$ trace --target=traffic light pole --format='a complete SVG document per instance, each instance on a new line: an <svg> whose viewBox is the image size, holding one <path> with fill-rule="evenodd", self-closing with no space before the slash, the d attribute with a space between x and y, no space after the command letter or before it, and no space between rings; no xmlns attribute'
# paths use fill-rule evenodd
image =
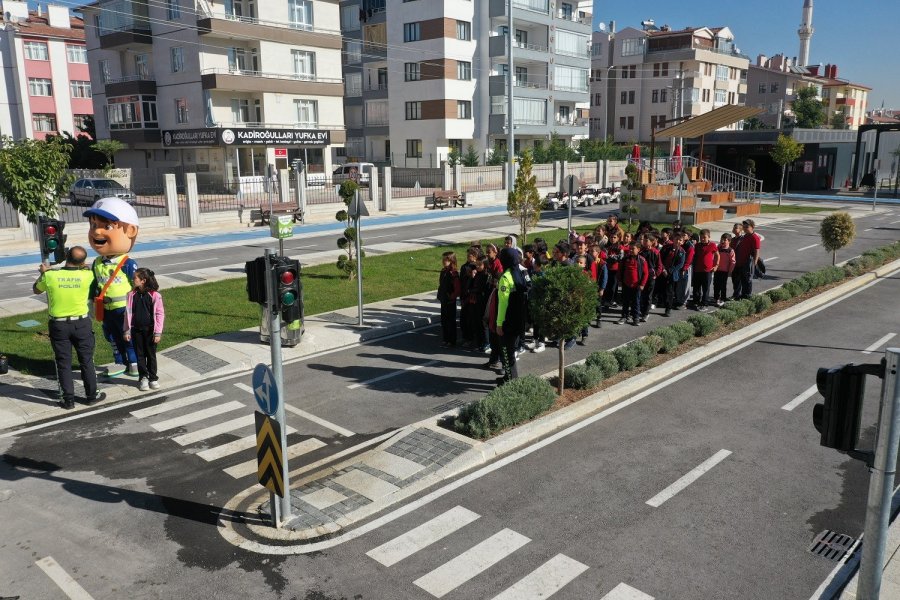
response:
<svg viewBox="0 0 900 600"><path fill-rule="evenodd" d="M284 407L285 401L283 374L281 339L281 317L275 297L277 292L274 282L274 271L272 261L274 254L268 247L265 251L266 263L266 275L265 280L267 304L270 319L269 328L270 336L271 362L279 399L274 419L281 425L281 436L280 443L282 451L282 478L284 485L284 496L276 501L275 495L270 493L270 503L272 507L274 520L277 527L291 516L291 506L286 437L287 433L287 427Z"/></svg>
<svg viewBox="0 0 900 600"><path fill-rule="evenodd" d="M898 373L900 369L900 348L887 348L885 356L886 364L883 385L874 463L871 472L857 596L860 600L875 600L879 598L885 558L885 545L888 532L900 438L900 385Z"/></svg>
<svg viewBox="0 0 900 600"><path fill-rule="evenodd" d="M362 269L361 242L361 220L362 212L360 205L359 191L357 188L356 193L356 202L357 212L355 220L355 227L356 231L355 240L355 248L357 260L357 280L358 302L358 327L364 327L363 302Z"/></svg>

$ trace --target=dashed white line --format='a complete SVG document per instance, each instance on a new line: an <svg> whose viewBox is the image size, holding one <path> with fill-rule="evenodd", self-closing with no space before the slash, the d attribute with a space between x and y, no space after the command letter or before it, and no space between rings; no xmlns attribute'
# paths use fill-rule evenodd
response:
<svg viewBox="0 0 900 600"><path fill-rule="evenodd" d="M316 438L310 438L288 447L285 453L286 459L289 460L318 449L327 445ZM236 479L244 477L257 472L258 462L256 458L250 460L222 470Z"/></svg>
<svg viewBox="0 0 900 600"><path fill-rule="evenodd" d="M816 393L817 389L818 389L816 385L813 385L802 393L780 408L786 411L791 411L802 403L807 399Z"/></svg>
<svg viewBox="0 0 900 600"><path fill-rule="evenodd" d="M367 386L370 384L385 380L405 373L411 371L415 371L442 362L439 360L433 360L420 364L411 366L404 369L391 372L368 380L347 386L348 389L356 389Z"/></svg>
<svg viewBox="0 0 900 600"><path fill-rule="evenodd" d="M868 232L873 230L875 228L866 228L868 229L864 229L863 232Z"/></svg>
<svg viewBox="0 0 900 600"><path fill-rule="evenodd" d="M222 396L221 393L215 390L208 390L192 395L186 396L176 400L166 402L146 408L133 411L130 413L137 418L143 418L157 415L163 413Z"/></svg>
<svg viewBox="0 0 900 600"><path fill-rule="evenodd" d="M73 579L50 555L39 560L35 563L71 600L94 600L92 596Z"/></svg>
<svg viewBox="0 0 900 600"><path fill-rule="evenodd" d="M872 353L897 335L896 333L888 333L863 351L864 354L870 354Z"/></svg>
<svg viewBox="0 0 900 600"><path fill-rule="evenodd" d="M732 451L722 449L673 483L658 494L645 503L651 506L657 508L694 482L711 469L730 455Z"/></svg>
<svg viewBox="0 0 900 600"><path fill-rule="evenodd" d="M182 262L159 265L156 269L160 269L173 266L177 266L189 264L194 264L202 262L206 262L210 261L219 260L219 257L213 257L215 258L199 259Z"/></svg>
<svg viewBox="0 0 900 600"><path fill-rule="evenodd" d="M769 263L774 262L772 261L778 260L779 257L777 256L773 256L775 257L770 257L764 258L764 262Z"/></svg>
<svg viewBox="0 0 900 600"><path fill-rule="evenodd" d="M558 554L527 575L512 586L493 598L493 600L545 600L551 596L588 569L589 567L562 554Z"/></svg>
<svg viewBox="0 0 900 600"><path fill-rule="evenodd" d="M151 424L151 427L157 431L167 431L179 427L204 420L208 418L213 417L232 411L246 408L243 404L237 401L232 401L221 405L212 407L156 423Z"/></svg>
<svg viewBox="0 0 900 600"><path fill-rule="evenodd" d="M798 249L797 251L800 252L816 247L820 244L817 243L816 244L812 244L808 246L803 247Z"/></svg>
<svg viewBox="0 0 900 600"><path fill-rule="evenodd" d="M900 223L900 220L896 220L888 223L890 225L896 224Z"/></svg>

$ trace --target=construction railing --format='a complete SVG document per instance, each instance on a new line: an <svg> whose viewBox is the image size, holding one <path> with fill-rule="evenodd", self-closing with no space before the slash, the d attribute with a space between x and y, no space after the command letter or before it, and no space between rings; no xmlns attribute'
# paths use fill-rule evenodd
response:
<svg viewBox="0 0 900 600"><path fill-rule="evenodd" d="M747 201L753 201L762 191L762 180L706 162L701 163L695 156L655 158L651 166L649 159L642 159L628 158L628 162L635 165L639 170L652 172L654 183L673 183L678 177L681 170L686 169L694 170L695 175L692 179L711 182L711 191L720 191L735 192L735 199Z"/></svg>

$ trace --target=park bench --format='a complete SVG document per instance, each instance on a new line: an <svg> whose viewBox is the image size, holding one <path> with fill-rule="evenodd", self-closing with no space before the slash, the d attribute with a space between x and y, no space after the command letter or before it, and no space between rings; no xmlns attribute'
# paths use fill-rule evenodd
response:
<svg viewBox="0 0 900 600"><path fill-rule="evenodd" d="M261 203L259 208L251 211L251 219L254 221L259 221L261 225L266 225L270 222L272 215L291 215L294 223L302 221L302 212L299 206L293 203L274 203L270 205L267 203Z"/></svg>
<svg viewBox="0 0 900 600"><path fill-rule="evenodd" d="M440 208L443 209L448 206L454 207L459 206L466 207L466 202L465 195L460 193L456 190L435 190L430 198L426 197L425 204L426 209L431 204L432 209Z"/></svg>

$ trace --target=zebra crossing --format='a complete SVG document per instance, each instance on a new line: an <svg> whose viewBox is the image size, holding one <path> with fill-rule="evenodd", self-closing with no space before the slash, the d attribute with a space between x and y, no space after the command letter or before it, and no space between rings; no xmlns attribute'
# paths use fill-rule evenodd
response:
<svg viewBox="0 0 900 600"><path fill-rule="evenodd" d="M475 543L466 550L411 582L434 598L442 598L467 582L488 571L497 564L510 558L519 550L532 542L529 538L509 528L504 528ZM457 506L366 552L367 556L387 568L394 567L405 560L427 550L450 536L472 534L474 528L465 528L480 519L480 515L462 506ZM490 600L535 600L549 598L587 571L590 567L561 553L555 555L494 597ZM621 582L601 600L653 600L653 597Z"/></svg>
<svg viewBox="0 0 900 600"><path fill-rule="evenodd" d="M180 431L169 438L185 451L209 463L230 460L233 464L222 465L222 471L237 480L257 473L257 462L255 457L234 463L241 452L245 458L256 446L255 422L251 406L238 400L223 401L224 394L220 391L212 389L196 393L148 407L131 411L132 416L142 421L147 421L150 428L160 433ZM300 409L286 404L286 411L344 437L354 436L353 432L318 417ZM286 447L285 454L289 460L325 447L327 443L315 437L309 437ZM221 435L240 435L237 439L198 450L195 445L208 443ZM253 390L244 383L234 383L235 388L251 395ZM298 434L297 428L287 426L286 435ZM237 411L245 411L239 417Z"/></svg>

